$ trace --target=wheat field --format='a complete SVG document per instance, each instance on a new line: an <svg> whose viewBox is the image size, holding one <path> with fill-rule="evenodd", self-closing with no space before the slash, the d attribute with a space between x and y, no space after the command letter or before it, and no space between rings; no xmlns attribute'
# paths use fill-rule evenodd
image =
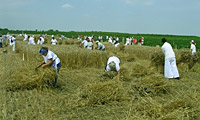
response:
<svg viewBox="0 0 200 120"><path fill-rule="evenodd" d="M28 42L22 42L22 38L18 37L16 44L16 51L12 52L12 47L1 48L0 58L0 102L0 119L5 120L64 120L68 119L83 120L133 120L196 120L200 119L200 83L199 79L200 61L200 52L193 57L188 49L175 50L178 68L180 75L180 80L164 78L163 73L164 56L159 47L137 46L128 46L124 47L122 44L117 48L105 42L106 51L90 50L79 47L80 41L68 39L55 46L50 45L49 39L46 39L46 44L33 46L26 43ZM35 70L38 65L43 62L43 58L39 53L39 49L43 46L47 47L52 51L56 53L60 59L62 64L58 78L58 84L54 87L50 86L44 81L49 81L55 78L55 72L50 68ZM120 82L117 80L115 72L104 72L104 68L108 57L113 55L119 57L121 61L120 67L121 69ZM2 53L3 49L7 49L8 53ZM22 59L24 53L24 62Z"/></svg>

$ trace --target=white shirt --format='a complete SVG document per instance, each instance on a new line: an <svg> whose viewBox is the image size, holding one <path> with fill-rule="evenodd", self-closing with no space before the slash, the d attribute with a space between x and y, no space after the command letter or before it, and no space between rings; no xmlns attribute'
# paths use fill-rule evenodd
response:
<svg viewBox="0 0 200 120"><path fill-rule="evenodd" d="M101 50L105 49L105 46L101 43L99 42L97 46L98 46L97 49Z"/></svg>
<svg viewBox="0 0 200 120"><path fill-rule="evenodd" d="M48 52L46 56L42 55L44 59L44 62L47 63L49 62L49 59L52 59L53 62L51 66L56 69L57 68L57 64L60 63L60 59L58 58L56 54L49 50L48 51Z"/></svg>
<svg viewBox="0 0 200 120"><path fill-rule="evenodd" d="M56 45L57 44L57 40L56 39L52 39L52 41L51 39L52 45Z"/></svg>
<svg viewBox="0 0 200 120"><path fill-rule="evenodd" d="M7 35L7 39L9 39L10 41L11 37L10 35L9 35Z"/></svg>
<svg viewBox="0 0 200 120"><path fill-rule="evenodd" d="M111 43L112 43L112 38L109 38L108 42Z"/></svg>
<svg viewBox="0 0 200 120"><path fill-rule="evenodd" d="M15 39L15 37L11 37L12 43L15 44L16 37Z"/></svg>
<svg viewBox="0 0 200 120"><path fill-rule="evenodd" d="M28 35L26 33L24 36L24 41L26 41L28 37Z"/></svg>
<svg viewBox="0 0 200 120"><path fill-rule="evenodd" d="M44 44L44 38L42 37L39 38L41 39L40 44Z"/></svg>
<svg viewBox="0 0 200 120"><path fill-rule="evenodd" d="M130 43L130 39L128 38L126 38L126 43Z"/></svg>
<svg viewBox="0 0 200 120"><path fill-rule="evenodd" d="M93 37L89 36L91 37L88 37L90 41L91 41Z"/></svg>
<svg viewBox="0 0 200 120"><path fill-rule="evenodd" d="M115 57L117 56L113 56L109 58L107 62L107 65L105 71L107 71L111 70L110 65L109 67L109 63L113 62L111 61L115 62L116 66L116 71L119 71L120 69L120 65L119 67L120 62L119 58Z"/></svg>
<svg viewBox="0 0 200 120"><path fill-rule="evenodd" d="M84 47L84 49L87 45L88 44L87 40L83 40L82 43Z"/></svg>
<svg viewBox="0 0 200 120"><path fill-rule="evenodd" d="M116 41L119 41L119 37L118 38L117 36Z"/></svg>
<svg viewBox="0 0 200 120"><path fill-rule="evenodd" d="M175 54L170 44L166 42L165 42L161 48L165 56L165 60L170 58L174 58L175 56Z"/></svg>
<svg viewBox="0 0 200 120"><path fill-rule="evenodd" d="M29 40L28 44L32 44L35 45L35 42L33 37L30 37Z"/></svg>
<svg viewBox="0 0 200 120"><path fill-rule="evenodd" d="M38 39L37 44L40 44L41 40L40 42L40 39Z"/></svg>
<svg viewBox="0 0 200 120"><path fill-rule="evenodd" d="M88 42L87 45L87 49L93 50L92 49L93 43L92 42Z"/></svg>
<svg viewBox="0 0 200 120"><path fill-rule="evenodd" d="M191 44L192 56L195 52L196 54L196 46L193 44Z"/></svg>

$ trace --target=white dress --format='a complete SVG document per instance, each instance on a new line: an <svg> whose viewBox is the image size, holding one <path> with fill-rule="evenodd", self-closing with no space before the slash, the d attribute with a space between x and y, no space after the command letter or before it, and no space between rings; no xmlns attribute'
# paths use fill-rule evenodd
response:
<svg viewBox="0 0 200 120"><path fill-rule="evenodd" d="M166 78L175 78L179 77L179 73L176 65L176 60L174 52L170 44L166 42L165 42L161 48L165 56L165 61L164 70L164 74Z"/></svg>
<svg viewBox="0 0 200 120"><path fill-rule="evenodd" d="M192 55L194 55L196 52L196 46L193 44L191 44Z"/></svg>

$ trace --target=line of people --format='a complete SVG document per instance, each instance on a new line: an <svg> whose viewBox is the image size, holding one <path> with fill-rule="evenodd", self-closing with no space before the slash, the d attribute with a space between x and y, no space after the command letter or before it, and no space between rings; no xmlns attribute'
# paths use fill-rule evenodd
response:
<svg viewBox="0 0 200 120"><path fill-rule="evenodd" d="M137 45L137 39L132 37L129 38L127 35L126 40L125 46L130 45ZM140 37L138 40L138 45L140 45L140 46L144 44L144 37Z"/></svg>
<svg viewBox="0 0 200 120"><path fill-rule="evenodd" d="M24 40L22 41L27 41L28 39L28 44L31 45L36 45L35 40L35 36L34 35L30 36L25 33L23 36L24 36ZM45 43L45 39L43 39L47 36L43 35L40 35L39 39L37 40L37 44L40 45L44 44ZM58 42L55 38L53 34L52 37L51 41L52 45L57 45L57 41Z"/></svg>
<svg viewBox="0 0 200 120"><path fill-rule="evenodd" d="M83 48L88 48L86 49L93 50L94 48L94 42L93 38L90 39L89 37L85 39L80 43L80 46L83 46ZM95 40L95 42L97 46L96 50L97 49L100 50L105 51L105 47L101 42L97 40L96 42Z"/></svg>

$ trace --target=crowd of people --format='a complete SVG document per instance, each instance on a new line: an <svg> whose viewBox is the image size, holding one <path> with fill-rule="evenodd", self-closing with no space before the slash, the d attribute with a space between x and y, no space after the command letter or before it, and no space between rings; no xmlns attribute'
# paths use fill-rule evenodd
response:
<svg viewBox="0 0 200 120"><path fill-rule="evenodd" d="M0 48L4 47L11 46L13 51L15 51L15 45L16 37L13 33L13 35L8 34L6 35L0 35Z"/></svg>
<svg viewBox="0 0 200 120"><path fill-rule="evenodd" d="M137 45L137 44L141 46L142 45L144 44L144 37L140 37L138 40L138 41L137 43L137 39L133 37L128 37L127 35L126 40L125 46L126 45Z"/></svg>
<svg viewBox="0 0 200 120"><path fill-rule="evenodd" d="M176 64L176 59L175 54L171 45L164 37L161 41L163 44L161 48L165 56L164 69L164 75L166 78L173 79L179 79L179 73ZM58 74L61 66L61 64L60 60L56 54L49 50L45 47L42 47L39 52L43 57L44 61L39 67L45 68L46 66L50 66L56 69L56 74ZM96 49L99 50L104 51L106 50L105 46L102 42L104 37L100 36L99 37L93 36L79 36L77 39L81 41L80 46L84 46L82 47L91 50L95 49L93 44L96 44ZM116 71L118 76L118 82L120 79L120 58L119 58L115 56L112 56L108 58L105 69L105 72L110 71ZM0 48L10 46L14 48L11 50L15 51L15 46L16 36L7 34L8 35L0 35ZM143 45L144 43L144 37L140 37L137 44L137 39L132 37L131 37L126 36L125 46L130 45L134 45L138 44L139 45ZM106 36L106 38L107 42L115 46L116 47L120 44L119 41L119 37L115 37L109 36L111 37ZM30 36L25 33L25 34L20 35L24 37L23 41L28 41L29 46L30 45L35 45L35 39L34 35ZM196 44L193 39L190 43L191 44L190 48L192 53L190 54L194 55L196 52ZM40 35L39 40L38 38L37 44L44 44L45 40L44 41L45 35ZM55 35L51 35L52 39L51 41L52 45L56 45L57 41L54 36ZM57 77L56 77L54 82L49 84L55 85L57 81ZM122 42L124 42L124 38L123 37Z"/></svg>

